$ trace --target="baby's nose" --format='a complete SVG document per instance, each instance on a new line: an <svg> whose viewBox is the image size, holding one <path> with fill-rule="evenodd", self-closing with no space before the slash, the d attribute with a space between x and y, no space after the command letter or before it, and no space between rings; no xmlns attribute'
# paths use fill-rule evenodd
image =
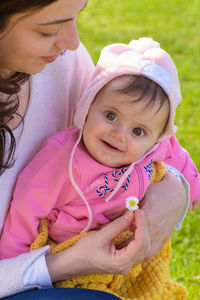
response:
<svg viewBox="0 0 200 300"><path fill-rule="evenodd" d="M113 129L111 135L121 143L125 143L126 139L126 132L125 128L124 128L120 126L116 127L118 128Z"/></svg>

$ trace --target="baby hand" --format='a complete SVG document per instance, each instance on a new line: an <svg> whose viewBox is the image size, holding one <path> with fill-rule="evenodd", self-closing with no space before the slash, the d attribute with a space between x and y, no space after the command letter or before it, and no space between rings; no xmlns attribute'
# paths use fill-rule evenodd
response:
<svg viewBox="0 0 200 300"><path fill-rule="evenodd" d="M200 199L199 199L195 201L190 203L189 210L196 210L200 205Z"/></svg>

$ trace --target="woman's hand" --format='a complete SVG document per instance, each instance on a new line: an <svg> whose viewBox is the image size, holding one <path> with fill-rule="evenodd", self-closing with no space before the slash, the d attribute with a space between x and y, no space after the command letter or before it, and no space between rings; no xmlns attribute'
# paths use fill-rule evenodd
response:
<svg viewBox="0 0 200 300"><path fill-rule="evenodd" d="M150 186L147 191L143 201L142 202L142 209L145 214L147 221L148 225L151 244L150 250L145 258L146 259L150 259L155 256L164 245L170 237L179 219L183 216L187 206L187 198L185 189L182 183L171 173L167 173L162 181L157 183Z"/></svg>
<svg viewBox="0 0 200 300"><path fill-rule="evenodd" d="M137 264L144 260L149 250L149 238L148 227L144 217L142 211L138 210L134 212L136 213L130 212L120 217L100 230L93 233L81 239L71 248L54 255L50 255L46 257L47 265L51 278L53 282L69 278L76 275L85 274L101 274L105 273L118 274L126 274L134 264ZM131 227L133 223L135 223L136 229L134 239L126 246L120 249L116 249L116 248L112 241L117 235Z"/></svg>

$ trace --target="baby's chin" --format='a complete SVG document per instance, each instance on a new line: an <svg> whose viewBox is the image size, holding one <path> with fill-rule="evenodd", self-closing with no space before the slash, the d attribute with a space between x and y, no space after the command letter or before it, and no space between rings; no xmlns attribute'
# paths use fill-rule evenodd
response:
<svg viewBox="0 0 200 300"><path fill-rule="evenodd" d="M129 166L132 162L128 163L128 162L121 163L120 161L120 163L116 161L112 161L100 159L96 158L95 160L102 165L107 166L105 167L116 168L121 168Z"/></svg>

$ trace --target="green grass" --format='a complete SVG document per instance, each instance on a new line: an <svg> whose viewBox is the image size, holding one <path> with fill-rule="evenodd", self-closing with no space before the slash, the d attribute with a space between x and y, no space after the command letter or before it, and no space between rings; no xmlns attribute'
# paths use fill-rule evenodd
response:
<svg viewBox="0 0 200 300"><path fill-rule="evenodd" d="M200 127L199 116L200 118L200 86L199 82L200 76L200 62L199 55L200 51L199 22L200 0L185 1L181 0L170 0L166 1L156 0L89 0L87 7L81 14L78 20L79 31L81 40L88 50L95 63L96 63L102 48L108 44L118 42L127 43L132 39L136 39L143 36L149 36L160 42L162 47L169 52L177 67L178 68L182 91L183 101L177 111L176 118L176 123L178 127L177 136L182 146L187 149L200 171L200 145L199 141ZM184 222L182 230L174 233L172 238L173 248L173 256L171 264L171 272L172 278L182 283L186 286L189 293L188 300L200 300L200 230L199 226L200 222L200 209L195 212L189 212Z"/></svg>

